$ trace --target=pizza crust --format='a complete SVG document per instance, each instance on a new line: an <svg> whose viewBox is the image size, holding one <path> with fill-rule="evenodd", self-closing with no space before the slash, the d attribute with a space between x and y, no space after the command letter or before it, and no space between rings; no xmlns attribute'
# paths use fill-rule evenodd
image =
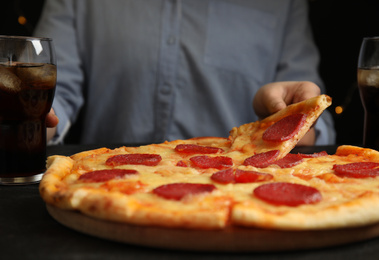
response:
<svg viewBox="0 0 379 260"><path fill-rule="evenodd" d="M247 204L239 204L234 207L232 213L232 222L237 225L248 227L258 227L267 229L286 230L311 230L334 229L350 227L358 227L368 225L379 222L379 193L369 193L358 199L356 198L350 201L322 206L323 205L309 206L310 205L301 206L295 209L289 209L285 207L270 211L251 203Z"/></svg>
<svg viewBox="0 0 379 260"><path fill-rule="evenodd" d="M355 146L349 145L342 145L337 148L336 155L341 156L348 156L355 157L353 156L364 158L367 160L371 161L375 161L379 162L379 151L367 148L363 148Z"/></svg>
<svg viewBox="0 0 379 260"><path fill-rule="evenodd" d="M56 206L63 209L72 209L69 200L71 193L69 186L64 182L62 180L64 177L70 174L74 164L74 160L68 157L62 156L52 156L47 159L47 170L44 175L40 183L39 187L39 191L41 196L46 203Z"/></svg>
<svg viewBox="0 0 379 260"><path fill-rule="evenodd" d="M70 199L71 210L78 210L85 214L99 219L139 225L157 226L174 228L207 229L220 229L225 227L228 219L230 199L211 195L202 197L187 203L163 200L151 194L139 194L139 196L125 196L124 194L116 192L107 192L100 190L83 188L75 190Z"/></svg>

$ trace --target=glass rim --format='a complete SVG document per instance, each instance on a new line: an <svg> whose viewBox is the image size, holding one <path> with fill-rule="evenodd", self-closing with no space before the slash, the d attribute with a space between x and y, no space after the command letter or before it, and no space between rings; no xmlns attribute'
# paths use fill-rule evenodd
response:
<svg viewBox="0 0 379 260"><path fill-rule="evenodd" d="M379 42L379 36L368 36L370 37L365 37L362 39L367 40L378 40Z"/></svg>
<svg viewBox="0 0 379 260"><path fill-rule="evenodd" d="M52 38L47 37L43 37L27 36L22 36L4 35L0 35L0 40L23 40L32 41L36 40L43 41L52 41Z"/></svg>

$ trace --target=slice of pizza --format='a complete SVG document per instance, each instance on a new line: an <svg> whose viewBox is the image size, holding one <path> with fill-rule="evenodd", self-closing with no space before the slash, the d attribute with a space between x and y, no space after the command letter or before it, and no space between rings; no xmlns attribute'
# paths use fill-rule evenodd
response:
<svg viewBox="0 0 379 260"><path fill-rule="evenodd" d="M293 149L298 142L309 130L313 126L320 115L327 107L331 105L331 98L326 95L322 95L297 103L288 106L284 109L260 121L250 123L233 128L230 133L230 139L232 143L231 149L250 156L260 154L266 158L271 157L272 161L283 158Z"/></svg>

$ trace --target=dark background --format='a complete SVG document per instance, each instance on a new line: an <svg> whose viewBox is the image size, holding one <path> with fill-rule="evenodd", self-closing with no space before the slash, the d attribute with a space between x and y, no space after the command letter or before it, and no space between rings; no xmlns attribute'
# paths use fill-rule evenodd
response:
<svg viewBox="0 0 379 260"><path fill-rule="evenodd" d="M321 60L319 71L327 89L327 94L333 98L333 104L329 109L334 118L338 144L346 144L361 145L362 141L364 111L361 104L356 82L357 62L360 46L363 37L374 36L379 36L379 0L353 0L349 1L335 0L308 0L309 6L310 18L315 40L320 52ZM0 18L0 35L31 35L40 15L44 0L7 0L2 5L2 14ZM335 113L335 106L342 106L344 110L341 114ZM21 16L26 18L26 23L20 24L19 20Z"/></svg>

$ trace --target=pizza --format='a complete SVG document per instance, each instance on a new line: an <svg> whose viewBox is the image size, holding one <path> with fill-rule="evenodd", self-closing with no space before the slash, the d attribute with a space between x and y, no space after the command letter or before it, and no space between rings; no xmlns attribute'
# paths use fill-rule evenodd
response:
<svg viewBox="0 0 379 260"><path fill-rule="evenodd" d="M363 226L379 222L379 151L346 145L340 146L334 155L323 152L308 154L291 153L292 149L314 124L319 116L331 103L331 97L323 95L317 97L292 105L262 120L233 128L228 138L214 137L201 137L133 147L121 147L114 149L103 148L81 152L70 156L50 156L47 161L47 170L42 179L39 188L41 196L46 203L60 209L72 211L101 220L133 225L206 230L221 230L234 227L245 228L259 228L273 230L320 230Z"/></svg>

